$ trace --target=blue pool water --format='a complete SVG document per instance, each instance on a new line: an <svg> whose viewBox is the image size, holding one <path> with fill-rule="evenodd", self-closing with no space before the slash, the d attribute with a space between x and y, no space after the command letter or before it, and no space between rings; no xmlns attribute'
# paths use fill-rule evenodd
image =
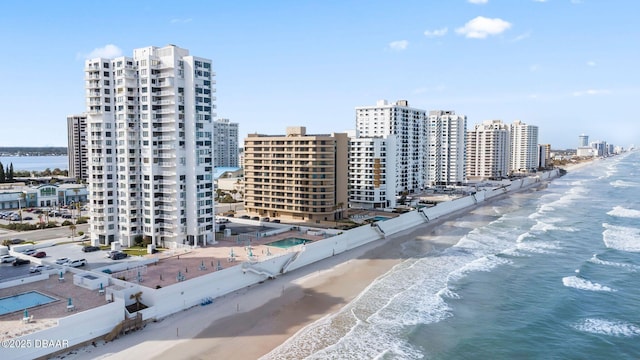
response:
<svg viewBox="0 0 640 360"><path fill-rule="evenodd" d="M3 315L17 311L22 310L56 301L57 299L47 296L35 291L31 291L13 296L2 298L0 300L0 315Z"/></svg>
<svg viewBox="0 0 640 360"><path fill-rule="evenodd" d="M376 216L371 219L374 221L384 221L390 219L389 217L380 216Z"/></svg>
<svg viewBox="0 0 640 360"><path fill-rule="evenodd" d="M312 242L311 240L298 238L286 238L288 239L284 239L276 241L266 244L267 245L282 248L287 248L295 246Z"/></svg>

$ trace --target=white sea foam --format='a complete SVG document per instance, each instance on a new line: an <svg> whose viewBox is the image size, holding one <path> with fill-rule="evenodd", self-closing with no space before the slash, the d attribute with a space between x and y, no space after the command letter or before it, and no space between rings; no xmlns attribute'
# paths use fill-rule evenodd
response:
<svg viewBox="0 0 640 360"><path fill-rule="evenodd" d="M640 218L640 210L630 209L620 206L615 206L611 211L607 212L608 215L616 217L633 218Z"/></svg>
<svg viewBox="0 0 640 360"><path fill-rule="evenodd" d="M615 292L616 290L600 284L592 282L580 277L574 276L571 276L562 278L563 286L570 287L582 290L594 291L611 292Z"/></svg>
<svg viewBox="0 0 640 360"><path fill-rule="evenodd" d="M560 227L548 222L539 221L531 228L534 232L535 231L547 232L553 230L562 231L573 232L577 231L574 228L570 227Z"/></svg>
<svg viewBox="0 0 640 360"><path fill-rule="evenodd" d="M635 182L621 180L617 180L609 183L613 186L615 187L620 188L636 187L640 185L639 183Z"/></svg>
<svg viewBox="0 0 640 360"><path fill-rule="evenodd" d="M621 268L628 269L634 272L638 270L640 270L640 266L635 265L617 262L606 261L599 258L594 254L592 258L589 261L595 264L603 265Z"/></svg>
<svg viewBox="0 0 640 360"><path fill-rule="evenodd" d="M529 241L525 242L519 242L516 249L522 251L531 253L546 254L555 253L554 249L555 250L559 250L563 248L556 243L552 243L543 241Z"/></svg>
<svg viewBox="0 0 640 360"><path fill-rule="evenodd" d="M603 319L589 318L573 326L574 328L580 331L596 334L620 337L632 337L640 335L640 327L630 323L621 321L612 321Z"/></svg>
<svg viewBox="0 0 640 360"><path fill-rule="evenodd" d="M604 231L603 232L603 240L606 247L622 251L633 252L640 252L640 229L631 227L627 227L612 225L603 222Z"/></svg>

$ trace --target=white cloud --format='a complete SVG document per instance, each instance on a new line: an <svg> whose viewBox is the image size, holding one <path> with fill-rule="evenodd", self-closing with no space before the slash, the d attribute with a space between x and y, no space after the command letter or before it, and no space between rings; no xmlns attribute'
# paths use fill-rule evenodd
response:
<svg viewBox="0 0 640 360"><path fill-rule="evenodd" d="M448 32L448 28L446 27L444 27L444 28L432 30L426 30L423 34L427 37L433 38L434 37L439 37L443 36Z"/></svg>
<svg viewBox="0 0 640 360"><path fill-rule="evenodd" d="M532 1L542 3L547 2L547 0L534 0Z"/></svg>
<svg viewBox="0 0 640 360"><path fill-rule="evenodd" d="M589 66L593 67L596 66L596 62L594 61L588 61L586 64Z"/></svg>
<svg viewBox="0 0 640 360"><path fill-rule="evenodd" d="M531 31L529 31L527 32L522 34L515 37L512 41L513 42L518 42L527 38L530 37L531 33Z"/></svg>
<svg viewBox="0 0 640 360"><path fill-rule="evenodd" d="M577 91L573 93L573 96L577 97L581 96L590 95L597 95L610 94L611 92L610 90L602 89L589 89L587 90L581 91Z"/></svg>
<svg viewBox="0 0 640 360"><path fill-rule="evenodd" d="M175 23L188 23L192 21L192 18L175 18L170 20L170 23L174 24Z"/></svg>
<svg viewBox="0 0 640 360"><path fill-rule="evenodd" d="M101 48L96 48L92 50L89 54L78 54L78 58L83 59L89 59L98 57L111 59L117 57L122 56L122 50L115 45L109 44Z"/></svg>
<svg viewBox="0 0 640 360"><path fill-rule="evenodd" d="M488 0L467 0L469 3L474 4L484 4L488 3Z"/></svg>
<svg viewBox="0 0 640 360"><path fill-rule="evenodd" d="M401 51L406 49L408 46L409 42L406 40L400 40L398 41L394 41L390 43L389 42L389 47L393 50Z"/></svg>
<svg viewBox="0 0 640 360"><path fill-rule="evenodd" d="M463 27L456 29L456 33L463 35L468 38L483 39L489 36L500 34L510 28L512 24L499 18L487 18L479 16L466 23Z"/></svg>

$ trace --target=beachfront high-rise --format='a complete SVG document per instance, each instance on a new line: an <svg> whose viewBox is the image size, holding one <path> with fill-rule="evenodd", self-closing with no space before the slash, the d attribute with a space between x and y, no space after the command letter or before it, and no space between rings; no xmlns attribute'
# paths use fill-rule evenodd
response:
<svg viewBox="0 0 640 360"><path fill-rule="evenodd" d="M395 153L396 145L396 135L388 135L383 137L365 138L354 136L349 139L349 203L352 208L375 209L396 208L396 186L395 182L397 178L395 173L396 165Z"/></svg>
<svg viewBox="0 0 640 360"><path fill-rule="evenodd" d="M249 213L271 218L280 217L303 220L320 221L331 221L342 217L342 212L347 209L348 138L346 133L320 134L306 134L306 127L287 127L285 135L271 135L251 134L244 140L245 210Z"/></svg>
<svg viewBox="0 0 640 360"><path fill-rule="evenodd" d="M466 180L465 162L466 156L466 127L467 119L465 115L456 115L454 111L448 111L437 110L429 112L428 121L428 169L427 173L429 186L452 185L458 185Z"/></svg>
<svg viewBox="0 0 640 360"><path fill-rule="evenodd" d="M386 153L391 155L395 160L395 169L389 168L389 163L386 168L389 174L394 174L396 180L387 185L394 184L395 188L386 187L385 192L392 196L421 191L425 185L426 179L427 149L427 129L426 110L411 108L406 100L400 100L394 103L390 103L385 100L378 100L375 106L368 106L356 107L356 130L359 138L383 138L392 135L396 137L393 147L387 146ZM372 188L365 191L373 191Z"/></svg>
<svg viewBox="0 0 640 360"><path fill-rule="evenodd" d="M500 120L487 120L480 124L475 125L474 129L467 131L467 157L466 170L468 179L473 180L480 180L494 178L500 178L509 174L509 126Z"/></svg>
<svg viewBox="0 0 640 360"><path fill-rule="evenodd" d="M87 118L87 114L79 114L77 115L71 115L67 117L68 156L69 177L73 177L79 182L84 182L88 180L88 169L87 162L88 158L87 151L87 131L86 133Z"/></svg>
<svg viewBox="0 0 640 360"><path fill-rule="evenodd" d="M516 119L510 126L510 172L528 172L537 169L539 163L538 158L538 127L533 125L528 125Z"/></svg>
<svg viewBox="0 0 640 360"><path fill-rule="evenodd" d="M214 241L213 161L214 78L211 60L190 55L188 50L170 45L165 47L147 47L135 49L132 57L123 56L114 59L96 58L87 60L85 66L89 168L90 230L92 244L105 244L117 241L128 247L141 240L160 246L170 246L177 244L202 244Z"/></svg>
<svg viewBox="0 0 640 360"><path fill-rule="evenodd" d="M588 147L589 145L589 136L585 134L581 134L580 136L579 134L579 143L578 147Z"/></svg>
<svg viewBox="0 0 640 360"><path fill-rule="evenodd" d="M215 147L214 156L214 167L238 167L239 159L239 146L238 123L233 123L228 120L230 119L219 119L214 122L214 143Z"/></svg>

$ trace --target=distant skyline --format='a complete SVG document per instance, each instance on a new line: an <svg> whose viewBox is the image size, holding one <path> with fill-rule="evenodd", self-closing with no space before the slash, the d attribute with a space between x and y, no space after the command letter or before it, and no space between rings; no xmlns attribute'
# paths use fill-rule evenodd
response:
<svg viewBox="0 0 640 360"><path fill-rule="evenodd" d="M179 3L166 1L22 1L10 0L0 3L0 35L5 51L0 60L2 119L0 146L67 146L66 116L86 111L84 91L84 59L94 56L131 56L134 48L172 44L188 49L191 54L212 59L216 76L217 116L239 124L241 144L248 133L283 134L287 126L305 125L310 133L341 132L355 128L355 107L373 105L379 100L408 100L410 106L426 110L453 110L468 117L467 129L486 120L500 119L507 124L517 120L540 127L539 143L550 143L553 149L577 148L579 134L588 134L590 141L602 140L622 147L640 143L636 104L640 96L640 31L636 23L640 3L633 1L557 0L353 1L183 1Z"/></svg>

